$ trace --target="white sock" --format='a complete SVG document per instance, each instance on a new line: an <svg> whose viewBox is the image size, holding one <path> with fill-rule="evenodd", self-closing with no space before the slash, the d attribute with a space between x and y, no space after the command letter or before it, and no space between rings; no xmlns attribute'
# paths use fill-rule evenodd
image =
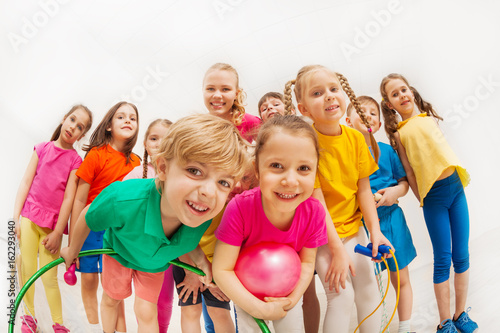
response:
<svg viewBox="0 0 500 333"><path fill-rule="evenodd" d="M401 321L399 322L399 326L398 333L405 333L410 332L410 320L405 320L407 321Z"/></svg>
<svg viewBox="0 0 500 333"><path fill-rule="evenodd" d="M103 333L103 329L101 327L99 323L97 324L89 324L91 328L91 332L94 333Z"/></svg>
<svg viewBox="0 0 500 333"><path fill-rule="evenodd" d="M127 333L125 332L115 331L115 333Z"/></svg>

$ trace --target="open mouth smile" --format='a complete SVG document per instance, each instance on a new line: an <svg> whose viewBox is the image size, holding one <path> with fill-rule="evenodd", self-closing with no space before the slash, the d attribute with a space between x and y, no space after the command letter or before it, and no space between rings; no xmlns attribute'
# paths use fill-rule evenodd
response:
<svg viewBox="0 0 500 333"><path fill-rule="evenodd" d="M187 203L191 208L197 212L202 213L206 212L209 208L203 205L200 205L190 201L187 201Z"/></svg>

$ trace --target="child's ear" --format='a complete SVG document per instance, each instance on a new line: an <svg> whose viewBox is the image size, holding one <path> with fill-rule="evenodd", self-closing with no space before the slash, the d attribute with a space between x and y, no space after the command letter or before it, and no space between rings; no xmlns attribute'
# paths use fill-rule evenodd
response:
<svg viewBox="0 0 500 333"><path fill-rule="evenodd" d="M306 108L302 103L298 103L297 106L297 107L302 115L305 116L309 116L309 112Z"/></svg>
<svg viewBox="0 0 500 333"><path fill-rule="evenodd" d="M353 125L351 121L350 117L346 116L346 123L349 127L353 128Z"/></svg>
<svg viewBox="0 0 500 333"><path fill-rule="evenodd" d="M168 171L168 164L169 162L164 158L163 157L159 157L156 161L157 167L157 174L158 178L162 181L165 181L166 179L166 175Z"/></svg>
<svg viewBox="0 0 500 333"><path fill-rule="evenodd" d="M393 105L389 102L388 101L384 101L387 107L392 110L394 109Z"/></svg>

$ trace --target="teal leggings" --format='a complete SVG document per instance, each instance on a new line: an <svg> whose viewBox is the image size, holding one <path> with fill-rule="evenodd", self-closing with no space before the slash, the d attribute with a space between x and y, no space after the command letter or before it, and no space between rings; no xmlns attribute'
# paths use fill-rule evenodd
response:
<svg viewBox="0 0 500 333"><path fill-rule="evenodd" d="M434 255L434 272L433 281L436 284L448 281L452 261L455 273L463 273L469 269L469 215L467 202L462 184L456 170L453 175L444 179L437 181L424 199L423 211L425 220L433 247Z"/></svg>

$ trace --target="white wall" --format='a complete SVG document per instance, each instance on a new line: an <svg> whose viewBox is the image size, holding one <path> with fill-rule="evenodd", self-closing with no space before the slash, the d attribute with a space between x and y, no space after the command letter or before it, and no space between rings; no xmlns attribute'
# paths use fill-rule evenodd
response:
<svg viewBox="0 0 500 333"><path fill-rule="evenodd" d="M229 62L239 71L242 86L248 94L248 112L255 114L258 99L269 90L282 91L286 81L293 78L302 65L319 63L347 75L356 94L369 94L379 99L378 88L381 78L392 71L402 73L445 118L442 127L449 141L471 175L472 181L467 190L471 216L471 237L475 238L496 227L499 220L495 211L500 183L494 170L498 170L499 152L497 145L500 129L500 77L498 36L500 32L499 5L494 1L343 1L285 1L198 0L194 1L58 1L54 0L24 1L5 0L0 3L0 113L0 141L2 145L0 219L0 233L5 239L7 218L11 217L14 198L34 144L49 139L53 129L73 104L84 103L95 113L94 127L115 102L126 99L136 104L140 110L141 138L148 123L158 116L175 120L194 111L204 111L201 95L201 82L205 70L214 62ZM431 262L432 252L426 229L416 200L410 193L402 202L419 254L415 267ZM0 268L6 261L6 245L1 242ZM379 140L386 140L384 133L377 133ZM142 147L138 146L135 151L142 155Z"/></svg>

